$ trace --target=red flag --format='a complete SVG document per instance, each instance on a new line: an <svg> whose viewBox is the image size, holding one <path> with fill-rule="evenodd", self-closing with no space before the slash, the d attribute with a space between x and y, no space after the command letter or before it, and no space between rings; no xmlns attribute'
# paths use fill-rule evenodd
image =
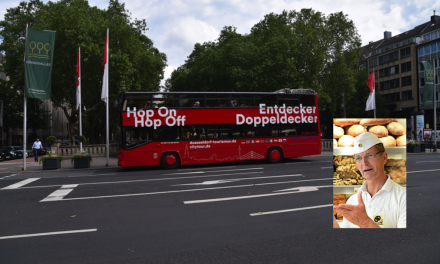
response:
<svg viewBox="0 0 440 264"><path fill-rule="evenodd" d="M81 83L80 60L80 50L78 53L77 63L76 72L76 83L77 89L76 94L77 98L76 103L76 108L80 107L81 103Z"/></svg>
<svg viewBox="0 0 440 264"><path fill-rule="evenodd" d="M375 85L374 78L374 70L373 70L366 82L367 85L370 90L370 94L366 104L366 111L375 109L375 90L374 83Z"/></svg>
<svg viewBox="0 0 440 264"><path fill-rule="evenodd" d="M106 101L107 96L108 98L108 44L109 32L107 28L107 33L106 37L105 48L103 64L103 78L102 87L101 100Z"/></svg>

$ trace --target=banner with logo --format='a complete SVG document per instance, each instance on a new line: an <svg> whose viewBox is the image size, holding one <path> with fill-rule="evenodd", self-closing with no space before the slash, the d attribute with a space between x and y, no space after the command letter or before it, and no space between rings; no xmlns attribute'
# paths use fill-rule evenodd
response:
<svg viewBox="0 0 440 264"><path fill-rule="evenodd" d="M425 77L425 84L423 94L423 103L426 109L427 108L433 108L434 106L434 77L433 64L430 62L423 61L422 63L424 67Z"/></svg>
<svg viewBox="0 0 440 264"><path fill-rule="evenodd" d="M55 39L55 32L51 31L36 30L28 27L27 32L26 46L25 53L25 95L27 98L50 99L51 89L51 76L53 64L53 60Z"/></svg>

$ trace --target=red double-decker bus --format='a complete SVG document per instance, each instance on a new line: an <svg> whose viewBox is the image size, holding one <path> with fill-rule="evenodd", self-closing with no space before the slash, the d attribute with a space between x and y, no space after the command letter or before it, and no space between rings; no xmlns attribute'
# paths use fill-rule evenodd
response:
<svg viewBox="0 0 440 264"><path fill-rule="evenodd" d="M284 92L268 93L183 92L126 92L122 94L121 113L121 133L119 139L119 150L118 165L124 167L158 165L168 168L175 168L181 165L215 163L249 160L267 160L274 163L286 158L321 154L320 124L317 95L313 90L303 89L294 90L284 89Z"/></svg>

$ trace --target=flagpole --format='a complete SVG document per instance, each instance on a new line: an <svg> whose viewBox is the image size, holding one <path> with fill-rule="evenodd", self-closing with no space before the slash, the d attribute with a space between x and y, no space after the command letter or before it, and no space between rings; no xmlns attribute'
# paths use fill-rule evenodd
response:
<svg viewBox="0 0 440 264"><path fill-rule="evenodd" d="M108 93L109 87L107 87L106 92L106 136L106 166L109 166L109 114L108 97ZM109 86L108 78L109 72L109 55L108 57L109 51L109 28L107 28L107 48L106 46L107 52L106 56L107 64L107 71L108 73L106 77L106 81L108 86Z"/></svg>
<svg viewBox="0 0 440 264"><path fill-rule="evenodd" d="M78 60L79 66L79 132L80 138L81 140L82 130L82 117L81 110L82 106L81 95L81 65L80 60L81 62L80 50L80 46L79 49L79 62ZM82 141L80 140L80 150L82 153Z"/></svg>
<svg viewBox="0 0 440 264"><path fill-rule="evenodd" d="M26 171L26 155L27 151L26 146L26 131L27 131L26 127L27 109L27 100L25 92L25 87L23 91L24 101L23 122L23 166L22 170L25 171ZM24 65L25 63L27 42L28 24L26 26L26 37L25 46Z"/></svg>

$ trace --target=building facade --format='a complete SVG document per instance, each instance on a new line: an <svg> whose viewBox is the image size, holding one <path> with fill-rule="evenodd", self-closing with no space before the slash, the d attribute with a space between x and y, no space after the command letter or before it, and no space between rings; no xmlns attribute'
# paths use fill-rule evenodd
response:
<svg viewBox="0 0 440 264"><path fill-rule="evenodd" d="M385 99L387 108L390 113L390 118L407 118L407 135L412 135L411 131L415 131L416 126L415 116L420 115L426 116L425 121L432 128L434 124L433 116L433 108L429 109L425 109L422 102L423 94L423 75L419 65L421 60L432 61L436 63L436 77L438 81L439 70L440 47L436 46L435 51L428 54L425 51L421 56L419 50L428 46L431 52L433 44L438 45L440 35L440 16L432 15L429 22L419 25L412 29L392 37L392 32L385 31L383 39L376 41L370 41L368 45L362 47L361 54L360 63L371 71L375 71L376 92ZM439 86L437 80L436 91L438 97ZM429 110L432 114L428 114Z"/></svg>

